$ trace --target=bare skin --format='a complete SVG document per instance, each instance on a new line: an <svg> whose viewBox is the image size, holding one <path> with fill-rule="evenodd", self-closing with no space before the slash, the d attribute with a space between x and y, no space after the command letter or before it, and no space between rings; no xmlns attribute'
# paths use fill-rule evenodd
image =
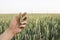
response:
<svg viewBox="0 0 60 40"><path fill-rule="evenodd" d="M7 31L6 29L4 33L0 35L0 40L11 40L14 36L15 35L20 32L25 28L27 21L26 22L27 16L27 14L25 13L22 15L23 17L22 16L23 20L22 22L19 22L20 16L21 14L18 15L14 17L13 18L11 21L9 28L7 28Z"/></svg>

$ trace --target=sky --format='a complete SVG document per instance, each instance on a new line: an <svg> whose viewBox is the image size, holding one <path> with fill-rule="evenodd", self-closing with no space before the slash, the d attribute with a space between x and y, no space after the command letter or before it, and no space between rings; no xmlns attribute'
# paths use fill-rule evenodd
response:
<svg viewBox="0 0 60 40"><path fill-rule="evenodd" d="M21 12L34 13L60 13L60 0L0 0L0 13L17 13Z"/></svg>

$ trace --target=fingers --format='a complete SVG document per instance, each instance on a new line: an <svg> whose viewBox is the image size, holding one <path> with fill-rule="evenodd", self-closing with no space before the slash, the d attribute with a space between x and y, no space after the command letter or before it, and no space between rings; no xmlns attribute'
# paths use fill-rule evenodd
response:
<svg viewBox="0 0 60 40"><path fill-rule="evenodd" d="M19 13L16 17L17 19L21 19L20 18L22 14L22 17L26 17L25 16L27 17L27 13L26 12L23 14Z"/></svg>
<svg viewBox="0 0 60 40"><path fill-rule="evenodd" d="M24 13L22 16L23 17L28 14L25 12Z"/></svg>
<svg viewBox="0 0 60 40"><path fill-rule="evenodd" d="M24 14L22 14L22 22L19 23L20 26L17 28L24 29L26 25L27 22L26 20L27 20L27 13L26 12ZM20 17L20 16L17 16ZM21 14L20 15L21 15ZM19 19L20 19L20 18ZM20 20L19 21L20 21Z"/></svg>
<svg viewBox="0 0 60 40"><path fill-rule="evenodd" d="M16 17L15 21L16 20L19 21L20 19L21 13L19 13Z"/></svg>
<svg viewBox="0 0 60 40"><path fill-rule="evenodd" d="M26 25L21 25L17 28L24 29Z"/></svg>
<svg viewBox="0 0 60 40"><path fill-rule="evenodd" d="M24 29L26 25L26 23L28 22L25 21L21 22L20 26L19 27L19 28Z"/></svg>
<svg viewBox="0 0 60 40"><path fill-rule="evenodd" d="M18 20L22 14L20 12L17 16Z"/></svg>
<svg viewBox="0 0 60 40"><path fill-rule="evenodd" d="M27 13L26 12L23 14L19 13L15 18L15 20L16 20L19 25L20 23L20 18L22 15L22 21L26 21L27 19Z"/></svg>
<svg viewBox="0 0 60 40"><path fill-rule="evenodd" d="M16 17L16 20L20 20L21 15L22 15L22 19L25 20L27 19L27 13L26 12L23 14L19 13Z"/></svg>
<svg viewBox="0 0 60 40"><path fill-rule="evenodd" d="M26 25L27 21L24 21L19 24L21 25Z"/></svg>
<svg viewBox="0 0 60 40"><path fill-rule="evenodd" d="M27 20L27 15L26 15L25 16L24 15L22 19L24 20L22 21L25 21Z"/></svg>
<svg viewBox="0 0 60 40"><path fill-rule="evenodd" d="M26 12L22 15L23 19L22 17L23 20L21 21L26 21L27 19L27 13Z"/></svg>

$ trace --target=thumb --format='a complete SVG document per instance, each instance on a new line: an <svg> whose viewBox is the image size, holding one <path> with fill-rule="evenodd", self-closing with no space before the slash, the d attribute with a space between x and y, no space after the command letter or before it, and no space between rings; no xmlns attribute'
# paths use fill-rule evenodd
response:
<svg viewBox="0 0 60 40"><path fill-rule="evenodd" d="M19 20L21 15L21 13L20 13L16 16L16 20Z"/></svg>

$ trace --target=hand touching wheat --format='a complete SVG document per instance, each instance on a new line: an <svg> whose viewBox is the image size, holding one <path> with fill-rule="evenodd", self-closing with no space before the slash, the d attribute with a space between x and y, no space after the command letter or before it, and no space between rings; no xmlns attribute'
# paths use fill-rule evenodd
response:
<svg viewBox="0 0 60 40"><path fill-rule="evenodd" d="M11 21L9 28L2 34L0 36L0 40L11 40L15 34L19 33L20 32L25 28L27 21L26 22L27 18L27 14L25 13L23 14L22 15L22 21L20 21L21 19L21 14L18 15L14 17L13 18Z"/></svg>
<svg viewBox="0 0 60 40"><path fill-rule="evenodd" d="M23 15L20 14L13 18L10 24L10 28L13 32L15 34L21 32L22 30L26 25L27 21L26 22L27 16L27 14L25 12ZM21 17L22 16L22 21L20 23Z"/></svg>

